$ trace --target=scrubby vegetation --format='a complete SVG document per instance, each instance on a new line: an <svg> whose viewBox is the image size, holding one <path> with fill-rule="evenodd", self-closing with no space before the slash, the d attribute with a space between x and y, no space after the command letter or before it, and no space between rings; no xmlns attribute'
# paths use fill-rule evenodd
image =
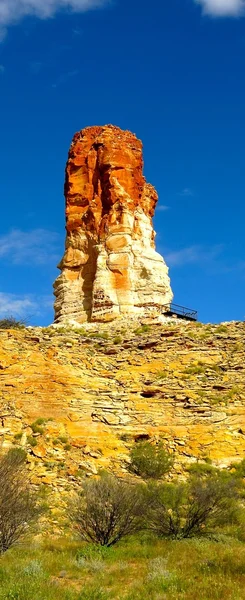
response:
<svg viewBox="0 0 245 600"><path fill-rule="evenodd" d="M0 554L4 553L20 539L26 531L30 523L37 517L38 513L37 500L28 483L25 468L26 453L20 449L13 449L0 459Z"/></svg>
<svg viewBox="0 0 245 600"><path fill-rule="evenodd" d="M2 319L0 319L0 330L3 329L9 330L10 329L22 329L26 327L26 321L23 320L19 320L11 316L10 317L6 317Z"/></svg>
<svg viewBox="0 0 245 600"><path fill-rule="evenodd" d="M158 479L170 472L173 466L173 458L166 450L162 442L157 445L154 445L148 441L144 441L142 442L138 442L132 449L130 453L130 470L144 479Z"/></svg>
<svg viewBox="0 0 245 600"><path fill-rule="evenodd" d="M40 502L29 486L25 452L18 448L10 451L0 459L0 600L121 600L166 599L207 600L211 598L237 600L244 598L245 571L245 509L244 460L221 470L214 467L209 459L192 464L186 472L186 477L181 480L174 475L172 458L160 442L157 447L148 442L137 442L131 453L131 469L145 475L143 480L131 475L120 479L103 471L98 477L77 479L76 491L67 501L65 512L67 538L62 534L63 520L60 524L60 532L48 541L47 536L34 535L30 527L40 513ZM49 528L47 513L44 519L44 530ZM65 443L66 439L60 436L60 442Z"/></svg>
<svg viewBox="0 0 245 600"><path fill-rule="evenodd" d="M105 473L97 480L83 482L81 492L73 503L71 510L72 519L81 539L108 547L112 546L121 539L129 535L142 528L142 514L144 510L143 497L137 487L126 482L118 480L117 478Z"/></svg>
<svg viewBox="0 0 245 600"><path fill-rule="evenodd" d="M169 537L173 539L190 538L196 536L207 536L212 534L220 527L238 523L240 514L239 505L238 479L216 472L204 476L192 475L187 483L173 482L150 487L148 491L148 506L145 519L146 528L161 537Z"/></svg>

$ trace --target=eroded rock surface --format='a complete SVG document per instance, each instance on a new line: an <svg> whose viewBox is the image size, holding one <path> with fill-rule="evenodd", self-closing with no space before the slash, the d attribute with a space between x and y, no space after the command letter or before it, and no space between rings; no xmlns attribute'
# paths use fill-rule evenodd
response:
<svg viewBox="0 0 245 600"><path fill-rule="evenodd" d="M57 322L66 321L75 321L79 323L91 320L107 321L123 314L145 314L162 312L164 306L172 300L168 269L162 257L155 250L155 234L153 230L152 219L158 198L156 191L152 185L146 183L143 173L142 144L133 134L111 125L101 127L89 127L76 134L73 139L67 163L65 184L67 232L65 254L59 266L61 273L54 285L56 299L55 306L55 318Z"/></svg>
<svg viewBox="0 0 245 600"><path fill-rule="evenodd" d="M221 467L242 459L245 451L245 368L244 357L245 323L230 323L226 325L204 325L182 322L146 325L135 324L133 330L126 323L117 320L109 324L86 323L83 328L73 330L62 327L16 331L0 331L0 452L4 452L13 445L26 448L33 483L48 483L56 490L69 489L85 474L92 475L102 468L126 475L130 449L138 439L149 439L153 444L162 439L167 449L175 455L175 474L179 474L193 461L208 458Z"/></svg>

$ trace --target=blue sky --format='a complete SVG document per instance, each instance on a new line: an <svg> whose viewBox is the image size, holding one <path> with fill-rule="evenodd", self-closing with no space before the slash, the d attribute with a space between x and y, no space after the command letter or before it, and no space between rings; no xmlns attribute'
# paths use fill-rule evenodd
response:
<svg viewBox="0 0 245 600"><path fill-rule="evenodd" d="M0 0L0 158L1 164L0 193L2 201L0 232L0 313L27 317L31 323L44 325L52 322L52 284L58 273L56 266L63 253L64 243L64 206L63 191L64 169L71 138L76 131L90 125L111 123L133 131L144 143L145 173L147 180L155 185L159 194L159 206L154 220L157 233L157 247L168 263L176 303L198 308L200 321L244 320L245 256L244 241L245 199L245 77L245 0L67 0Z"/></svg>

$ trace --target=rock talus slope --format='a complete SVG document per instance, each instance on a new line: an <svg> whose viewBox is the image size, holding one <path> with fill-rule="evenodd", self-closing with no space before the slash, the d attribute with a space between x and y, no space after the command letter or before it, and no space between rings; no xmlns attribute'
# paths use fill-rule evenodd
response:
<svg viewBox="0 0 245 600"><path fill-rule="evenodd" d="M65 254L59 265L61 272L54 285L56 322L108 321L122 314L139 315L162 312L164 306L173 299L167 267L162 257L155 250L155 237L152 221L158 197L155 188L146 182L143 173L142 144L133 134L111 125L100 127L88 127L75 135L70 149L66 170L65 194L66 200L66 228L67 232Z"/></svg>

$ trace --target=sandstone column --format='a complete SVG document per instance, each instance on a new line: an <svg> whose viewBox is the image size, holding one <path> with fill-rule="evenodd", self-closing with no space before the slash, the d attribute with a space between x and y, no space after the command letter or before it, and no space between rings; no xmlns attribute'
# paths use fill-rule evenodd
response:
<svg viewBox="0 0 245 600"><path fill-rule="evenodd" d="M131 132L110 125L98 127L88 127L75 135L70 148L66 170L65 194L66 200L66 227L67 231L65 253L59 265L61 272L54 285L56 322L82 322L94 320L107 321L122 315L145 315L161 313L173 297L168 276L168 269L162 257L156 251L152 221L158 197L153 185L147 184L143 175L142 143Z"/></svg>

